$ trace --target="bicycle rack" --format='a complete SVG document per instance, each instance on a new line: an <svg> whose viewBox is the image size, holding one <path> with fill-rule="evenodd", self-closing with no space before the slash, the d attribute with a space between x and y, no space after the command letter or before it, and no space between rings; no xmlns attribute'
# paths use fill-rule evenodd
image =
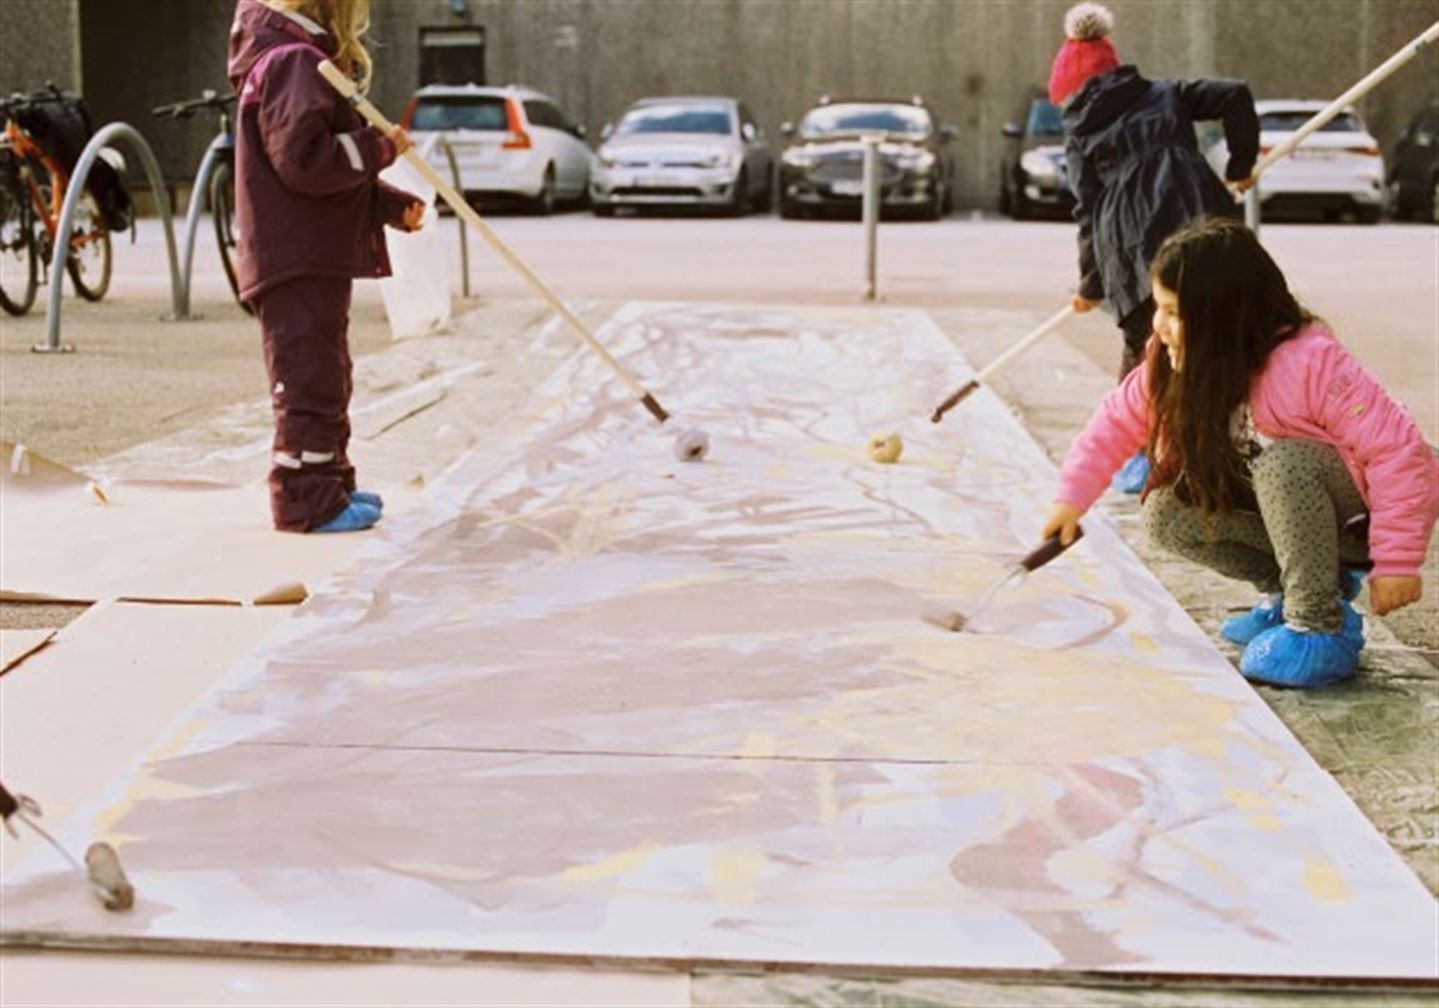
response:
<svg viewBox="0 0 1439 1008"><path fill-rule="evenodd" d="M422 157L428 160L428 155L434 147L438 146L444 150L450 169L454 186L457 191L463 191L456 157L452 146L444 134L436 134L425 142L420 151ZM468 231L462 218L456 215L456 222L460 239L462 294L465 298L471 297L468 249Z"/></svg>
<svg viewBox="0 0 1439 1008"><path fill-rule="evenodd" d="M125 123L118 122L105 125L89 141L67 183L67 190L53 247L47 319L47 343L32 347L33 351L42 353L73 352L75 347L61 345L59 331L64 271L70 239L80 197L84 190L89 172L101 150L115 139L127 139L138 153L157 202L157 209L164 228L171 275L173 315L161 317L167 320L184 320L188 318L188 291L182 281L177 260L168 194L158 163L150 146L135 128Z"/></svg>
<svg viewBox="0 0 1439 1008"><path fill-rule="evenodd" d="M184 236L181 254L182 264L182 285L183 303L178 318L200 318L190 314L190 298L193 261L199 220L208 199L209 182L223 151L234 149L233 137L216 136L211 142L205 153L193 183L186 215Z"/></svg>

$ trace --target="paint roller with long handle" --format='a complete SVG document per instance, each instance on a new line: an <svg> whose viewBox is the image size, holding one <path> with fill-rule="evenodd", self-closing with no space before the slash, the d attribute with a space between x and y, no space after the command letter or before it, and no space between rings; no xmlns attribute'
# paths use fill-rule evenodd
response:
<svg viewBox="0 0 1439 1008"><path fill-rule="evenodd" d="M1083 527L1076 525L1075 537L1068 543L1063 543L1059 533L1051 536L1029 553L1006 568L1002 575L984 590L973 605L969 606L967 613L959 610L930 610L921 615L925 621L951 632L960 632L970 625L976 616L986 609L998 593L1007 586L1021 580L1059 556L1083 537Z"/></svg>
<svg viewBox="0 0 1439 1008"><path fill-rule="evenodd" d="M935 409L930 418L932 422L938 423L947 412L975 391L995 373L1047 335L1074 314L1072 304L1056 313L1037 328L972 377L968 382L945 400Z"/></svg>
<svg viewBox="0 0 1439 1008"><path fill-rule="evenodd" d="M492 248L532 286L629 388L655 419L662 424L671 417L653 395L609 352L571 309L506 245L473 208L415 149L411 148L403 154L407 160L464 221L470 224ZM387 134L395 127L360 93L354 82L330 61L326 60L319 64L319 72L372 126ZM708 441L701 431L684 431L676 445L676 455L685 460L698 460L707 452Z"/></svg>
<svg viewBox="0 0 1439 1008"><path fill-rule="evenodd" d="M1308 120L1288 139L1271 150L1256 163L1250 177L1253 181L1280 160L1289 155L1310 135L1324 126L1347 106L1367 93L1417 55L1427 46L1439 41L1439 20ZM930 419L937 424L947 412L970 395L993 374L1023 353L1074 313L1071 306L1058 313L999 357L936 408Z"/></svg>

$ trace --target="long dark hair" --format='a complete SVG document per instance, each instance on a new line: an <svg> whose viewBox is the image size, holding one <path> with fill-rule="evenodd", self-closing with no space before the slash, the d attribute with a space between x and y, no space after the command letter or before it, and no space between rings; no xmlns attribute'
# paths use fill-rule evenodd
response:
<svg viewBox="0 0 1439 1008"><path fill-rule="evenodd" d="M1175 371L1163 346L1152 340L1147 361L1152 417L1149 451L1155 462L1148 489L1179 481L1184 497L1207 513L1227 512L1253 499L1247 470L1235 443L1231 425L1236 409L1246 401L1250 384L1276 346L1296 333L1314 317L1297 303L1281 271L1250 230L1236 221L1206 216L1184 227L1163 242L1151 264L1150 278L1176 295L1183 332L1182 370Z"/></svg>

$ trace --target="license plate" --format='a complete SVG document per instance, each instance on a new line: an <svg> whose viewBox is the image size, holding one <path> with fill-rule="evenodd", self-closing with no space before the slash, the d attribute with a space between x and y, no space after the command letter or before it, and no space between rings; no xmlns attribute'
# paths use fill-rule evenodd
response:
<svg viewBox="0 0 1439 1008"><path fill-rule="evenodd" d="M863 180L841 180L831 184L831 191L834 195L841 196L861 196L863 193Z"/></svg>
<svg viewBox="0 0 1439 1008"><path fill-rule="evenodd" d="M641 175L636 178L635 184L639 187L654 188L667 187L670 183L666 177L659 175Z"/></svg>

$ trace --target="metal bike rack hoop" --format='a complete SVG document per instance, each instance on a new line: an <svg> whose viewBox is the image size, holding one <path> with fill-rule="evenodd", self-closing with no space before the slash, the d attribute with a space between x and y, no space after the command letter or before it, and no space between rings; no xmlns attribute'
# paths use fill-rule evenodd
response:
<svg viewBox="0 0 1439 1008"><path fill-rule="evenodd" d="M138 153L156 199L158 213L164 228L172 288L172 320L188 319L188 293L182 281L176 250L168 195L158 163L149 144L135 128L124 122L114 122L102 127L89 141L67 183L67 190L53 246L47 320L47 341L32 348L36 352L73 352L74 346L62 346L59 332L64 269L78 204L90 171L101 150L117 139L127 140Z"/></svg>
<svg viewBox="0 0 1439 1008"><path fill-rule="evenodd" d="M420 153L427 159L430 152L437 146L443 149L448 162L454 186L457 191L463 192L457 160L452 146L445 136L438 133L424 143ZM466 298L470 298L470 282L467 231L464 220L456 213L456 220L460 241L461 263L462 295Z"/></svg>
<svg viewBox="0 0 1439 1008"><path fill-rule="evenodd" d="M219 135L212 140L205 153L193 183L186 215L184 237L181 252L181 285L182 301L175 318L199 318L190 313L190 296L192 289L192 272L197 232L200 216L208 201L209 182L224 151L233 149L233 139L224 135ZM212 214L216 208L210 206Z"/></svg>

